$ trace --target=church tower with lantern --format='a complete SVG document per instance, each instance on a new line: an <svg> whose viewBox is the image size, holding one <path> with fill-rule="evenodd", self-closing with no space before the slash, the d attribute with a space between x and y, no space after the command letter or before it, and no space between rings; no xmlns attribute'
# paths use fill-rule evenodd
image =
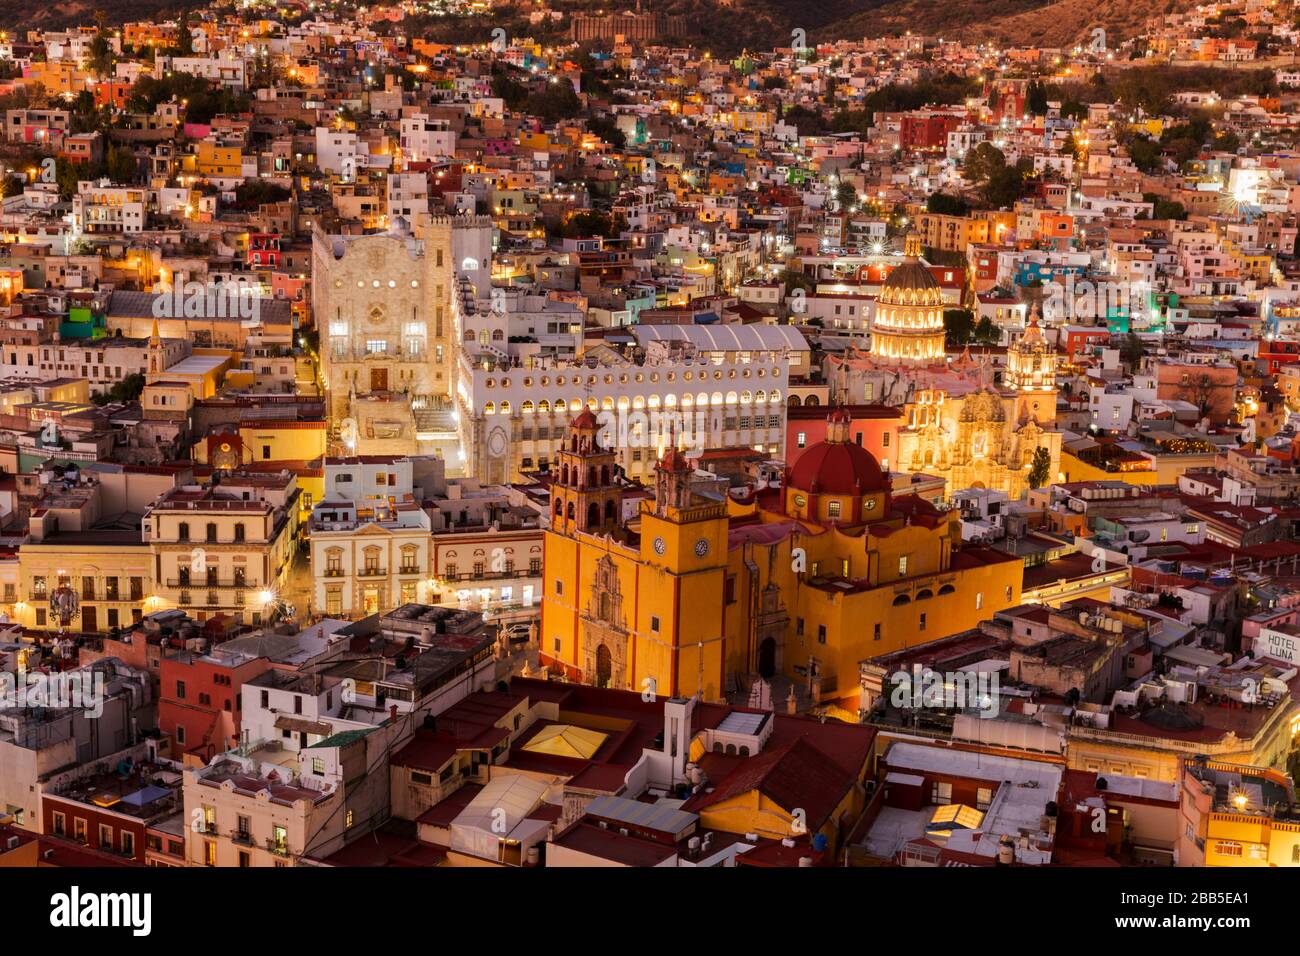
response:
<svg viewBox="0 0 1300 956"><path fill-rule="evenodd" d="M599 440L600 425L595 415L587 408L570 423L569 433L558 454L557 470L558 479L552 486L551 525L554 530L570 534L576 531L591 534L613 533L621 527L621 487L616 480L617 469L615 452L602 447Z"/></svg>
<svg viewBox="0 0 1300 956"><path fill-rule="evenodd" d="M1036 306L1023 336L1008 348L1006 369L1003 378L1004 387L1015 394L1014 421L1020 423L1031 421L1048 426L1055 424L1057 394L1056 371L1057 355L1040 328L1038 311Z"/></svg>

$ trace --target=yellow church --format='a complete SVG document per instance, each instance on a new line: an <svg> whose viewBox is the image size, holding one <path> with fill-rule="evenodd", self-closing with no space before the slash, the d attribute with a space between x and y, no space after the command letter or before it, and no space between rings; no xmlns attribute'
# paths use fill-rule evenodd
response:
<svg viewBox="0 0 1300 956"><path fill-rule="evenodd" d="M849 418L836 409L828 417L828 439L810 448L786 474L783 487L760 490L747 500L713 498L694 489L693 467L681 452L670 447L657 465L653 500L643 501L637 518L623 524L614 452L599 445L597 417L585 410L571 422L551 493L551 524L545 538L540 664L554 674L597 686L717 700L767 687L796 689L804 705L858 710L859 660L967 630L999 610L1021 603L1021 562L997 551L962 545L959 518L913 495L892 496L888 477L872 454L849 439Z"/></svg>

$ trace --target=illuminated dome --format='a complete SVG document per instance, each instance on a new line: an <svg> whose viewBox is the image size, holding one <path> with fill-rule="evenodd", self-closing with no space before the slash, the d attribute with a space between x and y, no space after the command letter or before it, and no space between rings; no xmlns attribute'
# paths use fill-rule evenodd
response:
<svg viewBox="0 0 1300 956"><path fill-rule="evenodd" d="M872 355L881 360L890 363L913 365L931 365L943 362L945 354L944 306L942 288L921 258L921 238L913 232L907 238L905 248L906 260L890 272L878 296L872 327Z"/></svg>
<svg viewBox="0 0 1300 956"><path fill-rule="evenodd" d="M844 409L835 409L828 417L828 438L807 448L786 476L786 513L791 516L810 520L854 525L883 516L888 509L890 478L872 454L849 439L850 417Z"/></svg>

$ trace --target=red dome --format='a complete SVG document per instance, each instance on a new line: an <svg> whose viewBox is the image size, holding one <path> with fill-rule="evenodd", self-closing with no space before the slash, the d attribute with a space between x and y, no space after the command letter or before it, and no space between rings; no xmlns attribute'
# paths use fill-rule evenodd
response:
<svg viewBox="0 0 1300 956"><path fill-rule="evenodd" d="M791 470L788 481L789 487L810 493L855 496L888 491L890 487L889 478L871 453L855 443L822 441L809 448L798 460Z"/></svg>
<svg viewBox="0 0 1300 956"><path fill-rule="evenodd" d="M589 407L584 407L580 413L570 423L571 427L582 429L593 429L599 426L598 419Z"/></svg>

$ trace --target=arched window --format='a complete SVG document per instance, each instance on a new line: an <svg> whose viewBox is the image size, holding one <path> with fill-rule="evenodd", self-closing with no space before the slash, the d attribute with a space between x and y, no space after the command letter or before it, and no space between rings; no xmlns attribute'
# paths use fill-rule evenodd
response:
<svg viewBox="0 0 1300 956"><path fill-rule="evenodd" d="M571 500L567 505L566 514L567 520L571 521L574 520L575 514L575 509L574 504Z"/></svg>
<svg viewBox="0 0 1300 956"><path fill-rule="evenodd" d="M563 502L557 497L554 502L553 513L558 518L562 515Z"/></svg>
<svg viewBox="0 0 1300 956"><path fill-rule="evenodd" d="M910 597L906 594L898 594L893 601L893 606L902 606L911 603Z"/></svg>
<svg viewBox="0 0 1300 956"><path fill-rule="evenodd" d="M243 542L245 539L245 528L243 523L236 523L234 531L234 540L237 542Z"/></svg>
<svg viewBox="0 0 1300 956"><path fill-rule="evenodd" d="M608 465L602 465L600 473L600 483L602 487L608 486L610 483L610 470Z"/></svg>
<svg viewBox="0 0 1300 956"><path fill-rule="evenodd" d="M599 506L595 501L588 506L587 519L588 526L597 526L600 522L600 510Z"/></svg>
<svg viewBox="0 0 1300 956"><path fill-rule="evenodd" d="M939 587L938 594L941 596L954 593L956 588L950 584L946 584Z"/></svg>
<svg viewBox="0 0 1300 956"><path fill-rule="evenodd" d="M607 521L615 521L617 518L616 510L614 501L610 500L605 503L605 517Z"/></svg>
<svg viewBox="0 0 1300 956"><path fill-rule="evenodd" d="M217 524L209 522L206 527L206 538L208 542L215 543L218 539Z"/></svg>
<svg viewBox="0 0 1300 956"><path fill-rule="evenodd" d="M183 541L189 541L190 531L188 522L181 522L178 526L178 540Z"/></svg>
<svg viewBox="0 0 1300 956"><path fill-rule="evenodd" d="M928 589L921 589L915 596L915 601L930 600L933 596L933 592Z"/></svg>

